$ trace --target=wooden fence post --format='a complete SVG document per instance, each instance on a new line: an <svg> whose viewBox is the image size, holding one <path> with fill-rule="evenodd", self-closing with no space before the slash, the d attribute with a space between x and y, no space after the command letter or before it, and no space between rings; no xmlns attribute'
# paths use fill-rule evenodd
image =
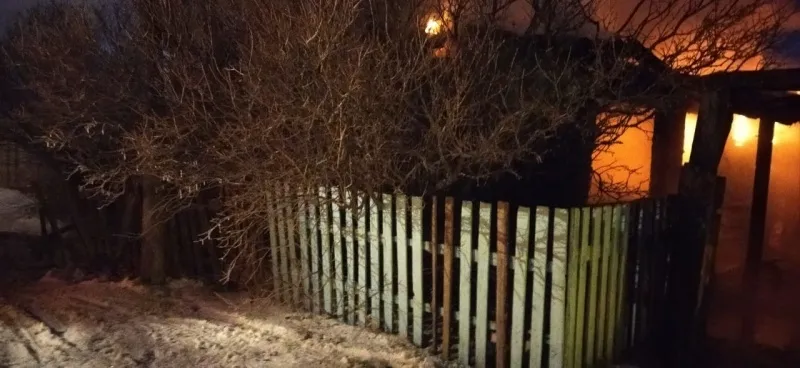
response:
<svg viewBox="0 0 800 368"><path fill-rule="evenodd" d="M440 277L437 267L439 250L438 234L437 229L438 208L437 204L439 197L431 197L431 240L430 244L431 262L431 315L432 313L431 320L432 329L431 340L431 351L437 351L438 327L439 308L438 304L437 291L438 281Z"/></svg>
<svg viewBox="0 0 800 368"><path fill-rule="evenodd" d="M665 349L660 352L667 363L677 366L689 366L693 351L695 332L687 331L685 326L696 327L695 320L702 255L708 240L708 229L713 213L713 194L717 171L731 127L733 116L729 90L708 91L701 99L696 130L689 162L682 170L679 185L679 193L677 207L680 212L675 217L674 229L676 237L676 245L673 250L669 277L670 281L668 293L670 311L666 324L668 333L662 345Z"/></svg>
<svg viewBox="0 0 800 368"><path fill-rule="evenodd" d="M444 237L443 272L443 298L442 302L443 306L442 325L442 353L445 360L448 360L450 356L451 336L452 304L453 282L454 233L454 206L452 198L446 198L444 212Z"/></svg>
<svg viewBox="0 0 800 368"><path fill-rule="evenodd" d="M748 294L744 310L741 335L744 341L750 342L754 340L756 318L756 297L759 286L759 276L763 255L769 188L770 173L773 147L772 145L775 123L772 119L762 119L759 126L756 161L750 221L747 255L742 285Z"/></svg>
<svg viewBox="0 0 800 368"><path fill-rule="evenodd" d="M509 224L508 220L509 210L509 205L505 202L499 202L497 210L497 221L496 225L497 237L496 241L497 253L497 271L496 288L497 292L496 301L496 318L495 322L496 328L495 332L496 340L496 367L507 367L506 351L507 347L507 335L508 329L506 307L508 276L508 234Z"/></svg>
<svg viewBox="0 0 800 368"><path fill-rule="evenodd" d="M459 250L460 259L459 266L460 277L459 290L458 322L459 328L458 349L459 361L464 364L469 364L471 339L470 339L472 323L471 303L473 256L473 211L474 207L472 202L462 202L460 219L461 227Z"/></svg>

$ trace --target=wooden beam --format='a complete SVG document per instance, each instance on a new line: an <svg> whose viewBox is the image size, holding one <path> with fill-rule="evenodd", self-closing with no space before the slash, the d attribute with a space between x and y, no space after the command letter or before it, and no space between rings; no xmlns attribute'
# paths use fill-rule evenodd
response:
<svg viewBox="0 0 800 368"><path fill-rule="evenodd" d="M791 124L800 121L800 95L789 93L773 93L749 90L738 90L732 93L731 98L733 109L735 113L758 119L763 118L768 118L774 121L786 124Z"/></svg>
<svg viewBox="0 0 800 368"><path fill-rule="evenodd" d="M651 152L650 197L663 197L669 194L677 193L679 176L682 164L686 109L681 107L674 107L669 109L661 109L656 112L654 120L654 130Z"/></svg>
<svg viewBox="0 0 800 368"><path fill-rule="evenodd" d="M672 203L675 209L671 227L675 246L672 251L669 273L669 283L667 293L670 306L670 312L661 328L664 338L658 346L663 349L660 353L667 366L688 366L699 331L697 309L704 251L709 240L709 230L713 215L713 204L717 170L731 126L733 114L730 104L730 93L726 90L707 92L701 100L696 131L689 163L682 170L679 185L678 195Z"/></svg>
<svg viewBox="0 0 800 368"><path fill-rule="evenodd" d="M737 88L753 90L762 90L785 91L800 90L800 69L782 69L772 70L750 71L720 72L701 77L701 81L709 88Z"/></svg>
<svg viewBox="0 0 800 368"><path fill-rule="evenodd" d="M747 296L742 325L741 338L747 341L753 341L755 330L755 317L756 310L755 305L759 282L759 271L763 256L770 173L773 147L772 142L774 135L774 121L769 119L763 119L759 125L755 174L754 179L753 194L750 218L750 226L746 261L743 279L743 289Z"/></svg>
<svg viewBox="0 0 800 368"><path fill-rule="evenodd" d="M730 131L734 113L731 104L731 95L729 90L722 90L706 93L701 99L697 122L689 164L705 173L716 175L717 169Z"/></svg>

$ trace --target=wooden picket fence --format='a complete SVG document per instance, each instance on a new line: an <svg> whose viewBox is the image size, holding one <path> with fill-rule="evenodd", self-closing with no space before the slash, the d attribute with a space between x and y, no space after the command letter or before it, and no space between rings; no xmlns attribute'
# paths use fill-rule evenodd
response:
<svg viewBox="0 0 800 368"><path fill-rule="evenodd" d="M274 214L268 218L275 290L285 302L300 305L314 312L329 314L351 324L378 328L410 339L414 344L441 352L444 358L479 367L581 367L606 365L628 349L647 338L650 327L657 319L666 283L666 267L669 260L667 243L660 240L666 227L666 201L648 200L624 204L570 209L513 207L506 203L493 204L381 194L377 199L325 189L302 200L282 200L276 194Z"/></svg>

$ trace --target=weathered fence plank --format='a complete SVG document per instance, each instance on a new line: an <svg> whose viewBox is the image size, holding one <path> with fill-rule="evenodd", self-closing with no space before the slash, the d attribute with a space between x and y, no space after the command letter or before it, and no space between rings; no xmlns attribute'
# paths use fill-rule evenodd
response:
<svg viewBox="0 0 800 368"><path fill-rule="evenodd" d="M301 193L299 203L298 227L299 233L299 243L301 255L301 273L303 280L303 292L304 308L307 310L312 310L313 296L311 285L310 259L309 252L310 251L309 238L308 205L306 193Z"/></svg>
<svg viewBox="0 0 800 368"><path fill-rule="evenodd" d="M421 345L423 340L423 309L424 305L423 284L423 275L422 271L423 259L423 205L422 198L416 197L411 198L411 208L412 252L411 256L412 266L412 284L413 288L412 309L413 337L413 342L418 345Z"/></svg>
<svg viewBox="0 0 800 368"><path fill-rule="evenodd" d="M321 310L320 297L321 299L322 288L320 284L321 268L320 262L321 262L319 245L320 241L319 233L320 225L320 217L318 212L320 205L319 194L313 196L312 200L309 204L309 219L310 237L309 241L311 264L311 281L312 311L318 314Z"/></svg>
<svg viewBox="0 0 800 368"><path fill-rule="evenodd" d="M408 198L402 195L398 195L395 199L395 204L396 214L395 218L397 251L397 272L398 326L398 332L401 337L409 337L408 329L409 323L409 295L408 293L410 285L408 275L408 230L407 226L408 222Z"/></svg>
<svg viewBox="0 0 800 368"><path fill-rule="evenodd" d="M576 361L575 352L576 348L577 324L576 320L578 313L577 295L578 291L578 281L580 273L580 242L581 232L580 209L574 208L569 211L569 229L567 253L567 286L566 297L567 305L565 345L565 356L564 367L569 368L576 367Z"/></svg>
<svg viewBox="0 0 800 368"><path fill-rule="evenodd" d="M591 208L581 208L581 225L582 231L580 241L580 253L578 285L578 314L576 318L576 352L575 367L582 367L588 361L586 343L587 327L586 318L587 314L586 295L590 273L588 269L588 263L591 257L590 237L591 221L592 219Z"/></svg>
<svg viewBox="0 0 800 368"><path fill-rule="evenodd" d="M598 333L597 356L600 361L606 362L610 357L605 354L607 341L606 342L608 324L609 320L607 312L608 301L609 261L610 251L613 246L611 242L612 216L612 207L605 205L602 209L602 225L603 229L601 254L600 263L601 276L599 288L598 309Z"/></svg>
<svg viewBox="0 0 800 368"><path fill-rule="evenodd" d="M586 347L587 355L587 363L594 362L597 358L598 314L598 297L600 274L600 258L602 247L602 208L596 207L592 209L592 230L591 253L589 281L589 292L587 342Z"/></svg>
<svg viewBox="0 0 800 368"><path fill-rule="evenodd" d="M368 208L364 202L366 197L360 194L356 194L356 200L358 201L357 214L357 225L356 223L358 248L356 257L358 290L358 301L356 307L358 311L358 323L363 326L366 326L368 322L367 311L369 305L368 272L368 260L367 256L368 244L368 227L367 229Z"/></svg>
<svg viewBox="0 0 800 368"><path fill-rule="evenodd" d="M372 328L380 328L381 324L381 293L380 282L382 273L380 268L382 261L381 256L379 210L378 204L374 198L369 198L369 210L370 220L369 239L370 247L368 255L370 262L369 280L370 284L370 294L371 306L370 311Z"/></svg>
<svg viewBox="0 0 800 368"><path fill-rule="evenodd" d="M565 319L567 288L567 255L569 224L569 212L564 209L554 209L552 216L553 220L550 225L550 232L552 237L551 256L551 276L552 274L550 309L549 362L550 367L559 368L564 366L565 354L564 338L565 334Z"/></svg>
<svg viewBox="0 0 800 368"><path fill-rule="evenodd" d="M491 205L486 203L480 203L478 222L478 247L476 255L477 269L477 282L476 295L477 299L476 308L476 327L475 346L476 352L475 361L475 365L479 367L486 367L488 329L489 325L488 320L489 278L489 269L491 262L490 243L491 219Z"/></svg>
<svg viewBox="0 0 800 368"><path fill-rule="evenodd" d="M507 347L507 334L508 330L506 310L508 275L509 270L508 265L508 253L509 205L505 202L500 202L497 204L496 229L496 253L497 267L496 292L495 325L496 367L507 367L506 351Z"/></svg>
<svg viewBox="0 0 800 368"><path fill-rule="evenodd" d="M343 243L342 213L340 191L334 187L331 191L331 235L332 239L331 250L333 254L333 267L334 301L336 313L336 317L343 321L346 321L345 305L345 265L342 252Z"/></svg>
<svg viewBox="0 0 800 368"><path fill-rule="evenodd" d="M430 202L431 206L430 228L431 234L430 248L431 262L430 274L431 296L430 306L431 312L431 330L430 351L437 352L438 326L439 312L438 303L438 288L440 272L437 270L439 250L438 234L437 230L438 216L438 197L433 197Z"/></svg>
<svg viewBox="0 0 800 368"><path fill-rule="evenodd" d="M355 245L357 240L357 236L356 229L354 225L354 207L356 212L359 210L353 206L353 199L351 192L347 191L345 194L345 198L344 202L347 206L344 211L345 215L345 258L347 263L346 268L346 276L345 293L347 309L347 319L349 323L353 324L357 323L357 312L358 308L357 301L357 291L356 268L358 262Z"/></svg>
<svg viewBox="0 0 800 368"><path fill-rule="evenodd" d="M513 282L511 336L510 367L523 367L523 355L525 348L526 332L525 324L527 311L526 305L527 283L529 272L529 236L531 219L529 208L519 208L517 212L515 252L513 260Z"/></svg>
<svg viewBox="0 0 800 368"><path fill-rule="evenodd" d="M625 302L627 299L629 291L627 287L628 275L628 243L630 239L628 235L630 224L630 208L626 207L621 210L619 229L617 233L620 239L619 260L619 270L617 284L619 287L617 294L617 320L619 324L615 339L617 346L614 353L618 355L622 353L622 351L628 347L628 328L630 308Z"/></svg>
<svg viewBox="0 0 800 368"><path fill-rule="evenodd" d="M458 345L459 361L465 364L469 364L470 358L470 351L472 319L472 314L470 313L473 258L473 242L472 221L473 203L464 201L461 207L461 228L460 241L458 253L460 256L459 273L460 271L458 320L459 330Z"/></svg>
<svg viewBox="0 0 800 368"><path fill-rule="evenodd" d="M444 212L444 239L443 262L443 296L442 303L443 307L442 326L442 353L445 360L450 359L452 320L453 315L452 312L453 277L454 237L454 204L452 198L446 198Z"/></svg>
<svg viewBox="0 0 800 368"><path fill-rule="evenodd" d="M289 265L287 231L286 216L285 212L287 205L285 196L281 194L281 186L275 188L277 206L276 211L278 242L277 250L280 257L280 270L282 277L282 284L281 293L283 302L291 303L291 291L292 283Z"/></svg>
<svg viewBox="0 0 800 368"><path fill-rule="evenodd" d="M320 224L321 246L322 281L323 293L323 301L325 313L334 314L333 301L333 290L335 279L332 270L331 260L332 256L331 237L331 224L330 219L331 205L331 201L329 196L327 190L321 190L320 195L322 202L320 205Z"/></svg>
<svg viewBox="0 0 800 368"><path fill-rule="evenodd" d="M286 221L285 221L287 240L285 250L288 257L288 266L290 270L289 274L292 280L291 286L291 301L293 305L298 306L302 304L301 293L301 287L302 283L301 279L299 263L296 250L297 250L296 233L298 228L294 211L295 198L292 190L288 183L284 185L284 196Z"/></svg>
<svg viewBox="0 0 800 368"><path fill-rule="evenodd" d="M545 292L547 272L547 250L549 223L549 209L545 207L537 207L534 221L533 260L532 278L531 323L531 350L529 359L530 363L530 367L541 367L543 363L543 358L545 342L544 329Z"/></svg>
<svg viewBox="0 0 800 368"><path fill-rule="evenodd" d="M614 358L617 341L616 336L619 321L618 316L618 305L619 279L620 258L621 256L620 238L621 206L614 206L612 210L610 236L610 250L609 255L610 259L609 270L608 308L607 312L608 320L608 327L606 333L606 342L607 340L605 355L610 358Z"/></svg>
<svg viewBox="0 0 800 368"><path fill-rule="evenodd" d="M382 240L383 262L383 292L384 314L384 330L390 333L394 331L394 323L395 319L394 310L395 306L394 291L394 275L395 271L394 264L394 259L392 225L392 199L390 195L383 194L382 199L381 213L382 217Z"/></svg>

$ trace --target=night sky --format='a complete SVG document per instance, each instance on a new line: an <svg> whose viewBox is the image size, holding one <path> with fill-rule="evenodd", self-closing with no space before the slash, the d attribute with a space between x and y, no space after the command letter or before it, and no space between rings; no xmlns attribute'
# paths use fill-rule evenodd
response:
<svg viewBox="0 0 800 368"><path fill-rule="evenodd" d="M785 34L786 36L775 51L779 59L790 66L800 67L800 16L796 21L792 21L788 29ZM0 0L0 29L3 29L10 18L19 11L28 7L29 5L37 2L37 0ZM800 0L794 0L799 9L800 7Z"/></svg>

